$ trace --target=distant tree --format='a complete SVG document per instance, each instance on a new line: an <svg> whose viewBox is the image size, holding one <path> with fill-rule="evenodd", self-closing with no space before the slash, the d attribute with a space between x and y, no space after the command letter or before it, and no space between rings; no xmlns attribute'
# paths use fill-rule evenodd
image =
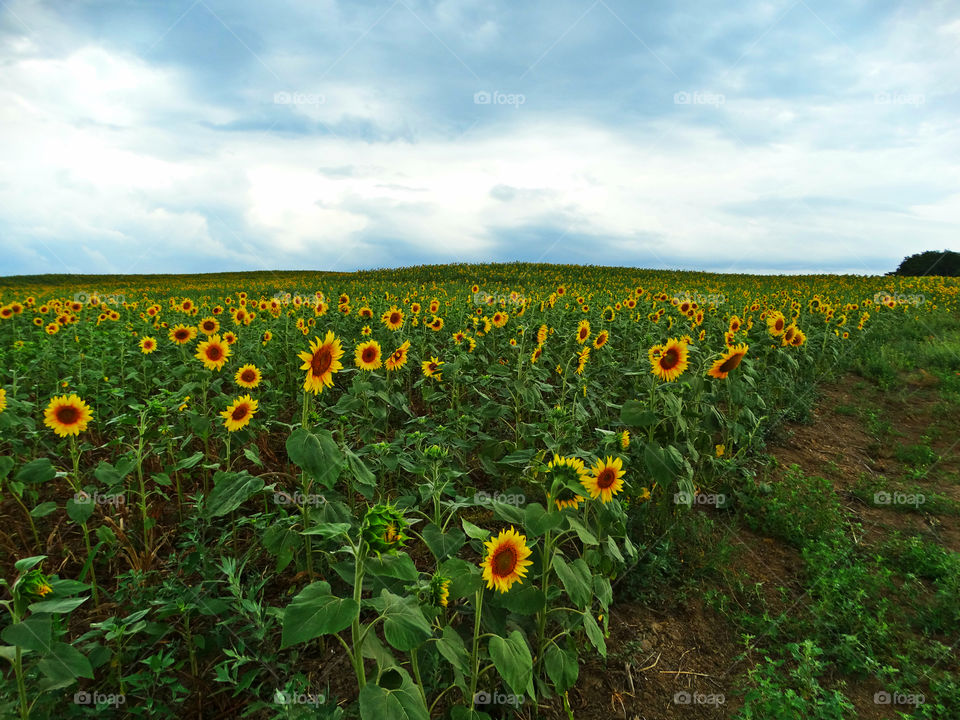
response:
<svg viewBox="0 0 960 720"><path fill-rule="evenodd" d="M927 251L906 257L892 275L905 276L923 276L928 275L960 277L960 253L947 250L943 251Z"/></svg>

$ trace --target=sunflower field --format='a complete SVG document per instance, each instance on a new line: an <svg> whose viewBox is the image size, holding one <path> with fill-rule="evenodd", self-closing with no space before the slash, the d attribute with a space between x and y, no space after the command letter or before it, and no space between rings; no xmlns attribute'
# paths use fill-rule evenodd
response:
<svg viewBox="0 0 960 720"><path fill-rule="evenodd" d="M812 388L839 368L866 362L903 329L960 312L960 284L956 279L835 276L771 277L512 264L439 266L355 273L262 273L189 276L0 278L0 529L2 717L287 717L486 720L503 709L531 718L543 707L573 718L569 697L585 660L605 657L614 592L658 534L705 503L718 513L771 429L808 409Z"/></svg>

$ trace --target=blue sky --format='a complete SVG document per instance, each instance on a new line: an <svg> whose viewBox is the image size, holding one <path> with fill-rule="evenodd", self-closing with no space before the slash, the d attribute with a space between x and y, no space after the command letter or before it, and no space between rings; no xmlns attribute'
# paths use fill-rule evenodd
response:
<svg viewBox="0 0 960 720"><path fill-rule="evenodd" d="M960 6L953 2L813 1L681 3L591 0L518 3L489 0L386 0L382 2L183 0L158 3L0 0L0 275L45 272L143 273L259 269L352 269L441 262L526 260L741 272L881 273L894 268L904 255L928 249L960 249Z"/></svg>

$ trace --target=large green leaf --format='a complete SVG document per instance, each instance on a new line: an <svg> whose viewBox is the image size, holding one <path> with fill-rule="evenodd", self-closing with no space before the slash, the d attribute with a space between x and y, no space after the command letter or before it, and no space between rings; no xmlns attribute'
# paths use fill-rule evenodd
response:
<svg viewBox="0 0 960 720"><path fill-rule="evenodd" d="M286 448L289 459L320 484L329 489L335 485L344 464L344 456L329 431L321 430L315 434L298 427L287 440Z"/></svg>
<svg viewBox="0 0 960 720"><path fill-rule="evenodd" d="M28 463L21 468L16 476L16 480L25 484L37 484L49 481L56 477L56 471L49 458L38 458Z"/></svg>
<svg viewBox="0 0 960 720"><path fill-rule="evenodd" d="M206 512L209 517L217 517L225 515L235 510L247 500L262 490L265 484L261 478L249 475L245 470L239 473L231 473L219 471L213 476L214 486L207 498L206 505Z"/></svg>
<svg viewBox="0 0 960 720"><path fill-rule="evenodd" d="M74 497L70 497L66 502L66 509L68 517L76 523L82 525L86 523L93 514L95 509L94 503L91 498L86 498L86 501L78 502Z"/></svg>
<svg viewBox="0 0 960 720"><path fill-rule="evenodd" d="M325 582L315 582L304 588L285 609L283 617L281 648L285 648L297 643L305 642L322 635L335 633L348 627L359 614L359 604L351 598L341 599L332 595L330 585Z"/></svg>
<svg viewBox="0 0 960 720"><path fill-rule="evenodd" d="M50 615L43 614L33 616L24 621L6 626L0 635L5 642L29 650L45 653L50 650L52 624Z"/></svg>
<svg viewBox="0 0 960 720"><path fill-rule="evenodd" d="M35 602L30 605L28 609L32 612L37 613L68 613L75 609L85 602L89 598L85 597L78 598L62 598Z"/></svg>
<svg viewBox="0 0 960 720"><path fill-rule="evenodd" d="M565 651L552 643L545 653L544 659L547 673L557 691L561 693L566 691L576 683L579 672L579 665L577 656L575 652Z"/></svg>
<svg viewBox="0 0 960 720"><path fill-rule="evenodd" d="M452 626L448 625L444 627L442 636L437 642L437 648L442 656L457 670L464 676L470 675L470 657L462 638Z"/></svg>
<svg viewBox="0 0 960 720"><path fill-rule="evenodd" d="M583 614L583 622L585 631L589 640L600 653L604 657L606 657L606 646L603 634L593 616L588 611Z"/></svg>
<svg viewBox="0 0 960 720"><path fill-rule="evenodd" d="M424 527L421 533L423 539L437 560L441 561L455 554L463 545L466 541L466 537L463 532L458 529L454 528L445 533L436 525L432 523Z"/></svg>
<svg viewBox="0 0 960 720"><path fill-rule="evenodd" d="M639 428L645 428L657 421L657 417L655 413L650 410L648 404L635 400L625 402L621 409L621 421L627 426Z"/></svg>
<svg viewBox="0 0 960 720"><path fill-rule="evenodd" d="M419 691L405 670L398 668L392 668L383 674L377 683L368 682L359 694L360 716L362 720L428 720L429 715Z"/></svg>
<svg viewBox="0 0 960 720"><path fill-rule="evenodd" d="M590 605L593 595L591 587L591 581L592 577L589 569L583 559L579 558L572 563L568 563L558 554L553 561L553 567L574 604L580 608L586 608Z"/></svg>
<svg viewBox="0 0 960 720"><path fill-rule="evenodd" d="M525 508L523 524L525 530L529 533L531 537L538 537L551 530L557 529L564 521L564 515L559 512L548 513L543 506L538 503L532 503Z"/></svg>
<svg viewBox="0 0 960 720"><path fill-rule="evenodd" d="M525 637L519 631L513 630L507 638L496 635L491 638L489 645L490 656L502 678L516 695L522 695L527 689L532 680L532 657Z"/></svg>
<svg viewBox="0 0 960 720"><path fill-rule="evenodd" d="M94 679L93 670L89 661L83 654L71 645L61 642L56 642L51 647L51 652L37 664L38 669L51 680L58 685L62 685L79 677Z"/></svg>
<svg viewBox="0 0 960 720"><path fill-rule="evenodd" d="M425 618L415 596L403 597L392 594L387 590L383 590L379 599L370 603L377 608L384 617L383 624L384 636L388 643L397 650L408 651L419 646L433 635L431 627Z"/></svg>

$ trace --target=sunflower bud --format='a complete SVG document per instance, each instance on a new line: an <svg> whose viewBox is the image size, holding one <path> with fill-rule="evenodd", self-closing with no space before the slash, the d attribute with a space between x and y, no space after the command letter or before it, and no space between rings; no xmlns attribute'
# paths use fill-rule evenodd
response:
<svg viewBox="0 0 960 720"><path fill-rule="evenodd" d="M385 553L392 553L401 548L408 538L404 533L408 525L401 511L397 508L388 504L379 504L370 508L365 515L361 530L362 538L372 550L378 554Z"/></svg>
<svg viewBox="0 0 960 720"><path fill-rule="evenodd" d="M430 584L430 596L432 604L443 607L447 607L449 600L449 589L451 581L438 573L432 577Z"/></svg>

